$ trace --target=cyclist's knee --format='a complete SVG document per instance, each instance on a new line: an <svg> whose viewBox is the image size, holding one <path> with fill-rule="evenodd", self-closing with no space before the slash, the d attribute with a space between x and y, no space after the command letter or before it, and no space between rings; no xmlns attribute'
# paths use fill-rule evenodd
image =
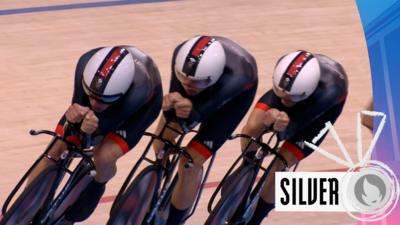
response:
<svg viewBox="0 0 400 225"><path fill-rule="evenodd" d="M206 158L195 149L189 147L188 149L187 147L187 152L189 153L193 160L193 167L197 169L201 169L206 160ZM189 160L185 157L181 157L181 163L184 163L188 161Z"/></svg>
<svg viewBox="0 0 400 225"><path fill-rule="evenodd" d="M61 155L66 149L66 144L61 141L57 141L53 146L48 153L48 155L54 159L59 159L59 158ZM47 161L50 165L50 162L54 162L50 160L46 160L46 163Z"/></svg>
<svg viewBox="0 0 400 225"><path fill-rule="evenodd" d="M95 178L98 182L105 182L111 179L116 173L117 168L116 166L116 162L119 157L117 154L114 154L110 151L105 150L101 149L97 149L94 154L94 160L97 174Z"/></svg>
<svg viewBox="0 0 400 225"><path fill-rule="evenodd" d="M123 154L112 149L108 149L101 146L98 147L96 147L94 151L94 160L96 164L103 167L114 166L119 157Z"/></svg>
<svg viewBox="0 0 400 225"><path fill-rule="evenodd" d="M291 152L286 150L287 149L282 149L282 151L280 151L281 156L286 160L288 168L289 168L294 165L298 162L298 160ZM271 168L272 172L284 170L285 168L285 163L281 160L278 157L278 159Z"/></svg>
<svg viewBox="0 0 400 225"><path fill-rule="evenodd" d="M107 158L107 155L97 155L99 156L94 156L94 160L96 168L100 169L105 168L111 168L115 167L116 163L116 160L114 160Z"/></svg>
<svg viewBox="0 0 400 225"><path fill-rule="evenodd" d="M188 164L188 160L186 158L182 158L180 161L179 166L179 170L184 174L195 174L199 173L202 169L203 165L204 164L199 162L194 161L194 163L190 164Z"/></svg>
<svg viewBox="0 0 400 225"><path fill-rule="evenodd" d="M182 157L179 164L179 168L180 176L183 178L191 177L195 177L202 173L203 168L203 164L204 162L200 160L195 160L195 158L193 158L194 163L189 165L188 163L187 165L188 160L186 158Z"/></svg>
<svg viewBox="0 0 400 225"><path fill-rule="evenodd" d="M288 165L289 168L293 166L294 165L299 162L299 159L290 151L284 148L282 148L280 152L280 153L286 161ZM284 168L284 163L280 160L278 160L280 163L281 168Z"/></svg>

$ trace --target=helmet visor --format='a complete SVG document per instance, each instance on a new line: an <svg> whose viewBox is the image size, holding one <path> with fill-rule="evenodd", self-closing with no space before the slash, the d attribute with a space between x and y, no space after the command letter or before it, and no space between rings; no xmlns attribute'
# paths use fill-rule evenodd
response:
<svg viewBox="0 0 400 225"><path fill-rule="evenodd" d="M89 89L85 83L86 82L82 82L83 84L83 88L85 92L89 97L93 98L98 101L105 104L110 104L114 103L119 100L122 96L122 94L110 95L102 95L94 92Z"/></svg>
<svg viewBox="0 0 400 225"><path fill-rule="evenodd" d="M291 94L274 86L273 88L274 92L279 98L291 101L292 102L296 102L296 103L301 101L305 99L306 97L305 93L303 94Z"/></svg>
<svg viewBox="0 0 400 225"><path fill-rule="evenodd" d="M197 89L204 89L210 86L211 81L213 81L209 78L201 79L193 79L192 77L188 76L182 72L178 70L176 70L176 76L178 80L182 83L182 85Z"/></svg>

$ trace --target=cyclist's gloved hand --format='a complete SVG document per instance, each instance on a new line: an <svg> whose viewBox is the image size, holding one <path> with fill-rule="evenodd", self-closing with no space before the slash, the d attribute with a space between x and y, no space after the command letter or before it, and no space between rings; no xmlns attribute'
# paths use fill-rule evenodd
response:
<svg viewBox="0 0 400 225"><path fill-rule="evenodd" d="M264 130L263 134L271 131L276 132L279 139L280 140L284 140L288 138L288 127L290 120L286 112L278 110L274 108L270 108L265 114L263 122L266 127L265 132Z"/></svg>
<svg viewBox="0 0 400 225"><path fill-rule="evenodd" d="M87 134L93 134L97 129L99 120L95 114L92 110L89 110L85 116L82 122L82 124L80 128L82 132L86 133Z"/></svg>
<svg viewBox="0 0 400 225"><path fill-rule="evenodd" d="M277 132L281 132L285 131L290 121L290 120L286 112L282 111L277 110L279 109L272 108L265 112L265 114L263 122L266 127L271 128L275 131Z"/></svg>
<svg viewBox="0 0 400 225"><path fill-rule="evenodd" d="M188 118L193 106L191 101L189 99L185 98L178 92L172 92L164 96L163 101L163 111L167 111L173 109L174 109L177 117L180 118Z"/></svg>
<svg viewBox="0 0 400 225"><path fill-rule="evenodd" d="M178 118L182 118L185 119L189 117L191 110L192 112L192 107L193 107L192 103L189 99L185 98L182 97L175 102L174 107L176 114Z"/></svg>
<svg viewBox="0 0 400 225"><path fill-rule="evenodd" d="M173 97L172 93L168 93L170 94L167 94L163 97L162 108L163 111L171 111L169 110L173 109Z"/></svg>
<svg viewBox="0 0 400 225"><path fill-rule="evenodd" d="M185 119L179 118L176 115L176 113L174 109L170 109L172 110L164 111L163 112L164 116L167 122L175 122L179 124L183 132L186 133L190 131L191 129L191 127L189 127L187 121Z"/></svg>
<svg viewBox="0 0 400 225"><path fill-rule="evenodd" d="M164 96L163 101L163 112L165 117L167 121L173 121L179 123L184 133L186 133L197 125L196 119L192 118L195 114L193 110L193 105L191 101L187 98L183 97L179 92L173 92Z"/></svg>
<svg viewBox="0 0 400 225"><path fill-rule="evenodd" d="M286 112L282 111L280 111L276 118L275 122L274 123L273 129L278 132L284 132L288 126L290 121L290 119Z"/></svg>
<svg viewBox="0 0 400 225"><path fill-rule="evenodd" d="M270 108L272 109L267 110L264 115L263 122L265 126L272 129L273 126L278 116L280 111L274 108Z"/></svg>
<svg viewBox="0 0 400 225"><path fill-rule="evenodd" d="M162 106L163 111L167 111L173 109L176 102L183 98L181 94L178 92L172 92L167 94L163 97L163 101Z"/></svg>
<svg viewBox="0 0 400 225"><path fill-rule="evenodd" d="M68 108L65 114L66 118L67 121L74 124L82 122L82 121L87 113L88 113L90 109L88 107L82 106L76 103L74 103Z"/></svg>

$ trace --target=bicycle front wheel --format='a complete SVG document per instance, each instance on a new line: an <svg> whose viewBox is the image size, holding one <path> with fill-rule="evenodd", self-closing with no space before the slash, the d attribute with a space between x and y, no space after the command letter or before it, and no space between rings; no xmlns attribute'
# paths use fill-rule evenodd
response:
<svg viewBox="0 0 400 225"><path fill-rule="evenodd" d="M142 171L134 180L120 199L116 204L115 210L112 211L109 221L108 220L107 225L138 225L142 224L144 218L150 207L151 203L153 197L159 182L158 174L160 169L154 166L149 166Z"/></svg>
<svg viewBox="0 0 400 225"><path fill-rule="evenodd" d="M6 213L0 222L0 225L25 225L30 223L37 213L41 208L46 200L51 190L52 185L56 178L59 170L56 165L51 165L45 169L30 183L16 200L10 208Z"/></svg>
<svg viewBox="0 0 400 225"><path fill-rule="evenodd" d="M50 209L53 212L49 216L48 221L47 219L47 224L55 224L63 215L69 206L71 206L78 198L81 193L93 179L94 175L90 175L90 170L94 168L81 164L79 170L75 169L74 173L71 176L59 194L54 200Z"/></svg>
<svg viewBox="0 0 400 225"><path fill-rule="evenodd" d="M247 192L251 187L253 183L252 182L255 175L255 171L254 167L249 165L249 166L244 167L236 173L237 175L230 181L231 188L229 188L229 193L221 198L211 212L204 225L221 225L230 224L230 221L235 213L240 204L244 199Z"/></svg>

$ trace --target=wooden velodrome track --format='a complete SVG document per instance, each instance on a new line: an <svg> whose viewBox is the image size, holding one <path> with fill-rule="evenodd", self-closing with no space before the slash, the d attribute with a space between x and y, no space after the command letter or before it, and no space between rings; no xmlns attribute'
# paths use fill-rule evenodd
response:
<svg viewBox="0 0 400 225"><path fill-rule="evenodd" d="M12 188L44 148L49 140L47 137L31 137L28 133L29 129L53 129L59 118L68 106L71 97L75 64L79 56L90 48L118 44L128 44L136 46L153 57L162 74L164 91L169 85L170 65L172 49L182 41L197 34L205 34L227 36L240 44L254 55L258 63L260 81L256 99L271 87L271 75L275 61L283 54L293 50L302 49L329 55L343 64L349 76L350 91L344 111L335 126L343 141L354 159L356 154L355 121L356 112L362 109L372 94L368 58L361 24L354 1L344 0L335 1L327 0L254 0L250 1L230 0L190 0L140 4L130 4L115 6L54 11L44 10L32 13L0 15L0 106L0 203L2 204ZM133 164L141 153L147 140L142 140L134 149L119 161L117 176L109 182L102 202L90 219L82 224L105 224L111 202ZM238 142L228 142L220 150L206 189L196 213L186 224L202 224L207 216L206 204L216 185L239 152ZM309 225L335 224L348 225L357 223L345 213L285 213L273 212L264 224L286 224ZM96 2L96 0L51 0L24 1L2 0L0 4L0 10ZM340 166L316 153L301 163L299 170L305 171L330 170L340 168ZM338 155L341 155L332 138L328 137L322 147ZM365 144L370 138L370 134L365 134ZM149 130L154 130L154 124ZM237 131L243 126L242 122Z"/></svg>

